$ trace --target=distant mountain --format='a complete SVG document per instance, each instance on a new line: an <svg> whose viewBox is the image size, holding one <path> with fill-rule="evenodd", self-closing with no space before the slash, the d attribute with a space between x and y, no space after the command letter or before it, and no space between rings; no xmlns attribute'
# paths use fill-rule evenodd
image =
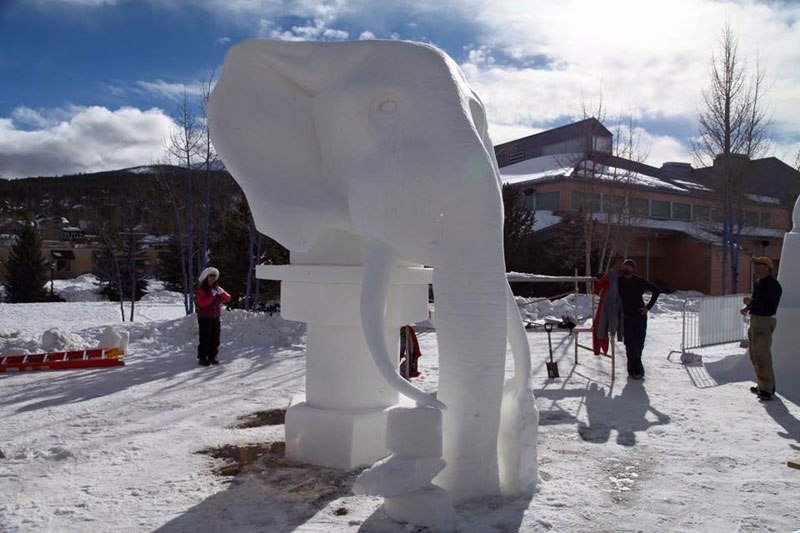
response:
<svg viewBox="0 0 800 533"><path fill-rule="evenodd" d="M190 174L185 167L171 165L146 165L116 170L49 177L24 178L9 180L0 179L0 222L60 216L69 219L73 225L82 220L95 234L105 222L124 216L133 209L137 223L144 223L150 231L161 234L171 232L177 201L181 210L186 202L187 187ZM224 210L230 199L242 195L241 189L226 170L212 170L212 209ZM199 212L203 210L205 171L194 171L194 197L191 202Z"/></svg>

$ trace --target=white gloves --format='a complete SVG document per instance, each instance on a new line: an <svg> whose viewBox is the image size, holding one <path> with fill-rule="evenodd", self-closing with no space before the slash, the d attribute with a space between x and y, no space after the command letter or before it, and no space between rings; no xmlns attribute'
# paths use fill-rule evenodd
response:
<svg viewBox="0 0 800 533"><path fill-rule="evenodd" d="M223 294L224 290L220 287L214 287L211 292L212 292L213 295L218 296L222 294Z"/></svg>

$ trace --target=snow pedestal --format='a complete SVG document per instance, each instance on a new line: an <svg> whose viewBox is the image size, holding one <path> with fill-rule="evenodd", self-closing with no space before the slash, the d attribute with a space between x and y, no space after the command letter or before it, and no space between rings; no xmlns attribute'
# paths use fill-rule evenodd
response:
<svg viewBox="0 0 800 533"><path fill-rule="evenodd" d="M281 280L281 314L285 319L307 322L306 400L291 405L286 414L286 454L289 458L313 464L343 469L369 465L388 454L385 443L386 409L398 403L398 394L382 377L372 358L362 330L360 311L362 268L359 264L341 264L359 260L357 253L346 253L348 247L357 249L358 243L346 238L338 248L292 255L293 264L278 266L261 265L257 269L257 277L265 279ZM399 360L399 327L427 317L429 270L416 267L398 267L395 271L389 289L386 314L386 340ZM326 260L333 264L318 264Z"/></svg>
<svg viewBox="0 0 800 533"><path fill-rule="evenodd" d="M793 230L785 234L782 249L778 277L783 292L776 316L777 324L773 340L772 353L777 392L796 403L800 403L800 357L797 350L800 345L800 330L797 326L800 322L800 198L798 198L793 211Z"/></svg>

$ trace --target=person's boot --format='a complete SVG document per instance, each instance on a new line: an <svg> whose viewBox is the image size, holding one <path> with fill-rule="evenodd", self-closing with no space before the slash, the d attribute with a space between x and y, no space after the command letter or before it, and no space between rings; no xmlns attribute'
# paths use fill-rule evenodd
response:
<svg viewBox="0 0 800 533"><path fill-rule="evenodd" d="M759 391L758 393L758 397L759 401L768 401L772 400L772 394L768 392L764 391Z"/></svg>
<svg viewBox="0 0 800 533"><path fill-rule="evenodd" d="M199 361L199 365L204 366L208 366L211 364L208 359L204 358L200 358Z"/></svg>
<svg viewBox="0 0 800 533"><path fill-rule="evenodd" d="M210 361L210 364L215 365L221 364L220 363L220 362L215 355Z"/></svg>

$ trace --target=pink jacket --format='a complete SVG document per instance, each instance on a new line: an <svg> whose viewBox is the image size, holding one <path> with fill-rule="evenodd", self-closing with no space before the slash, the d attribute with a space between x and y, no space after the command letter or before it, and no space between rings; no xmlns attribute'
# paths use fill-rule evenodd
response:
<svg viewBox="0 0 800 533"><path fill-rule="evenodd" d="M222 290L221 294L214 295L211 288L206 286L198 289L197 294L198 318L208 318L219 319L221 316L221 305L222 301L229 302L231 297L226 291Z"/></svg>

